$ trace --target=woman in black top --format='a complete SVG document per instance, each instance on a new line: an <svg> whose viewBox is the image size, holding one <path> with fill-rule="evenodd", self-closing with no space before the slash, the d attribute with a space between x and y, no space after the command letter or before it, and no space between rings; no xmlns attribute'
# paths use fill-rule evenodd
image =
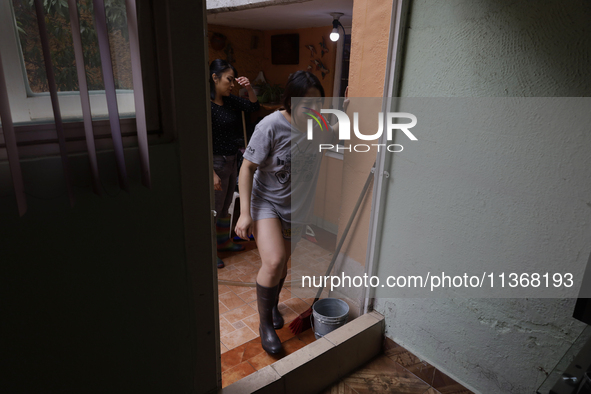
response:
<svg viewBox="0 0 591 394"><path fill-rule="evenodd" d="M235 189L237 174L237 153L240 147L238 140L242 135L242 112L253 112L259 109L257 97L247 77L237 77L237 71L232 65L222 59L215 59L210 66L211 117L212 125L213 157L213 172L215 196L215 209L217 213L216 229L217 237L217 251L238 251L245 248L241 245L234 244L229 236L230 226L230 217L228 211ZM231 94L235 81L248 90L249 100L240 98ZM224 267L223 261L218 256L217 263L219 269Z"/></svg>

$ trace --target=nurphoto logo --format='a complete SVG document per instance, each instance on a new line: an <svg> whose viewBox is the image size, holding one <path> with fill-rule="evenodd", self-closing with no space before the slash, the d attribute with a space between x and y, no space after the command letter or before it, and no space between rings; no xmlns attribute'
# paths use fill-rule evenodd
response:
<svg viewBox="0 0 591 394"><path fill-rule="evenodd" d="M347 141L351 139L351 129L350 120L347 114L343 111L332 109L321 109L320 113L310 108L304 107L314 113L306 112L312 119L308 119L307 126L307 139L312 141L314 121L317 123L321 131L328 128L327 123L322 114L333 114L337 117L339 125L339 139ZM393 141L393 130L400 130L412 141L419 140L408 130L417 125L417 120L416 116L410 113L402 112L388 112L386 115L386 125L387 141ZM353 118L353 131L356 137L361 140L368 141L379 139L382 135L384 130L384 113L378 112L378 118L379 124L377 133L371 134L364 134L359 131L359 113L354 111ZM336 150L345 150L359 152L367 152L371 150L371 146L376 146L379 153L381 147L386 149L390 152L402 152L403 146L399 144L356 144L354 145L337 145ZM319 144L319 151L335 149L335 145L329 144ZM409 119L411 123L395 123L395 119Z"/></svg>

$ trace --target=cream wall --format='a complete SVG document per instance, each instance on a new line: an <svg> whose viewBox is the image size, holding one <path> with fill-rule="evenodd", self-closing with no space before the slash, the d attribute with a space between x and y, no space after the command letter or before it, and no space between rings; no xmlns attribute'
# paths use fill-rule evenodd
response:
<svg viewBox="0 0 591 394"><path fill-rule="evenodd" d="M535 96L589 96L591 92L589 15L591 8L588 2L568 1L519 2L483 1L450 1L418 0L411 3L402 73L402 97ZM571 317L574 305L573 299L484 299L379 299L374 307L386 316L387 328L386 335L475 391L483 393L533 393L581 330L583 325ZM454 240L453 253L446 249L446 258L453 259L475 250L494 267L495 254L483 253L490 240L483 235L489 222L496 221L507 207L499 197L489 192L480 197L488 210L474 205L474 199L457 198L469 194L474 186L453 176L452 171L440 171L436 174L422 172L417 182L417 173L396 156L389 169L391 175L387 187L381 247L378 252L378 274L395 265L409 263L399 255L418 256L425 252L437 254L438 228L445 228L445 237ZM532 146L508 169L500 154L487 169L477 167L483 155L476 154L482 146L468 145L466 151L456 157L442 150L420 160L420 168L452 168L461 163L482 177L502 170L530 180L535 179L530 191L540 204L537 214L546 217L548 200L547 177L556 175L558 168L573 168L573 176L584 177L587 165L571 162L569 155L547 156L544 166L532 166L541 156ZM514 242L532 242L532 256L537 252L534 232L526 230L529 220L524 210L515 210L510 226L506 223L493 233L500 241L512 236ZM570 135L566 129L558 137L553 130L541 128L538 137L546 142L561 137L580 142L589 151L591 147L584 135ZM401 245L394 241L417 228L421 228L421 242L414 241ZM563 209L582 218L589 216L588 206L568 204ZM588 196L587 182L568 186L568 193ZM546 241L559 248L558 239L564 235L552 233ZM471 244L467 244L462 234L474 234ZM499 133L491 136L491 147L500 137ZM448 212L463 212L461 220ZM512 186L508 183L503 186L510 191ZM414 158L405 156L405 163Z"/></svg>
<svg viewBox="0 0 591 394"><path fill-rule="evenodd" d="M386 72L386 63L392 6L392 2L378 2L370 0L355 0L353 8L353 16L351 38L351 55L349 77L349 96L353 98L360 97L366 98L377 97L382 97ZM339 226L339 239L344 230L373 164L375 160L375 152L365 154L345 152L343 168L342 199ZM343 246L342 252L350 259L363 267L365 263L371 206L371 185L369 190L352 226L349 234ZM352 100L347 112L350 114L360 110L357 106L359 101ZM349 144L368 143L373 142L362 141L353 136ZM369 129L377 128L370 120ZM379 105L381 99L374 102Z"/></svg>

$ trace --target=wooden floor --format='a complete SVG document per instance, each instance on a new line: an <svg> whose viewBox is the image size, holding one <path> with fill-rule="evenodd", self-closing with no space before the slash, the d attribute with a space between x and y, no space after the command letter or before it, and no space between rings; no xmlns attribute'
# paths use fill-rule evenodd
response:
<svg viewBox="0 0 591 394"><path fill-rule="evenodd" d="M429 364L423 361L391 340L386 338L384 342L384 353L325 390L322 394L358 394L381 393L417 394L473 394L473 393Z"/></svg>

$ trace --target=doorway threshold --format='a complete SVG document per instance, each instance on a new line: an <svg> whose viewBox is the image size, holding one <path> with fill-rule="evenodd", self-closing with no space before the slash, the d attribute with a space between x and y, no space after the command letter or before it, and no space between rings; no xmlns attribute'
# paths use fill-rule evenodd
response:
<svg viewBox="0 0 591 394"><path fill-rule="evenodd" d="M219 391L220 394L243 394L247 393L270 394L287 394L316 393L329 386L372 359L381 353L385 326L384 317L378 313L373 311L359 317L299 350L255 372Z"/></svg>

